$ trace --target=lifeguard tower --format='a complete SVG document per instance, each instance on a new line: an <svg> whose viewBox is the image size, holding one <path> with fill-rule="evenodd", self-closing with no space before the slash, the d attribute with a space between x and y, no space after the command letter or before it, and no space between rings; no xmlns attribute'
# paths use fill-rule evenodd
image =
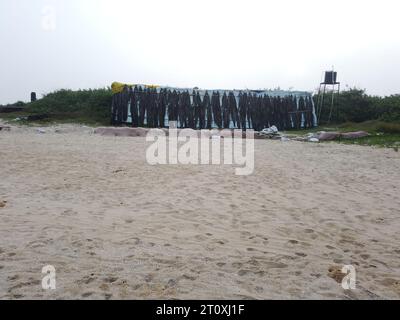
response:
<svg viewBox="0 0 400 320"><path fill-rule="evenodd" d="M324 101L326 97L326 92L327 88L331 87L331 93L332 93L330 110L328 119L328 123L330 123L334 109L335 105L335 93L340 94L340 82L337 81L337 72L332 70L333 71L326 71L325 73L325 77L324 82L321 82L319 88L318 94L317 109L317 117L318 123L320 123L322 110L324 106Z"/></svg>

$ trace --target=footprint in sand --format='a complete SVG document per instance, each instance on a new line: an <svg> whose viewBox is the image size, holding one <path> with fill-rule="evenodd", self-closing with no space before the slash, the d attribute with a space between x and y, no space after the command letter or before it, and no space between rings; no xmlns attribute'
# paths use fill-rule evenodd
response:
<svg viewBox="0 0 400 320"><path fill-rule="evenodd" d="M100 285L99 288L104 291L108 291L109 290L109 286L105 283L104 283Z"/></svg>
<svg viewBox="0 0 400 320"><path fill-rule="evenodd" d="M140 289L143 285L144 284L137 284L133 286L132 289L136 291L136 290Z"/></svg>
<svg viewBox="0 0 400 320"><path fill-rule="evenodd" d="M70 209L66 210L62 212L62 216L73 216L78 214L78 213Z"/></svg>
<svg viewBox="0 0 400 320"><path fill-rule="evenodd" d="M78 280L78 283L83 284L89 284L96 280L95 276L94 278L94 273L93 275L87 276L86 276L80 280Z"/></svg>
<svg viewBox="0 0 400 320"><path fill-rule="evenodd" d="M169 288L176 287L177 283L178 283L177 280L173 279L170 279L167 284L168 289Z"/></svg>
<svg viewBox="0 0 400 320"><path fill-rule="evenodd" d="M85 298L92 296L94 294L91 292L86 292L88 293L84 293L83 292L82 297Z"/></svg>
<svg viewBox="0 0 400 320"><path fill-rule="evenodd" d="M115 277L109 276L111 277L107 277L103 279L106 283L115 283L115 282L119 280L117 279L119 278Z"/></svg>
<svg viewBox="0 0 400 320"><path fill-rule="evenodd" d="M268 262L265 264L267 268L287 268L288 266L287 264L278 262Z"/></svg>
<svg viewBox="0 0 400 320"><path fill-rule="evenodd" d="M205 241L207 238L205 236L201 235L197 235L196 234L195 239L201 241Z"/></svg>
<svg viewBox="0 0 400 320"><path fill-rule="evenodd" d="M307 254L300 252L296 252L295 254L300 257L306 257L307 255Z"/></svg>
<svg viewBox="0 0 400 320"><path fill-rule="evenodd" d="M257 293L261 293L265 290L261 287L257 286L256 288L255 286L255 290Z"/></svg>
<svg viewBox="0 0 400 320"><path fill-rule="evenodd" d="M239 276L243 276L249 273L249 271L247 270L239 270L238 273Z"/></svg>
<svg viewBox="0 0 400 320"><path fill-rule="evenodd" d="M186 274L185 274L181 277L184 279L194 281L198 278L197 277L188 275Z"/></svg>
<svg viewBox="0 0 400 320"><path fill-rule="evenodd" d="M400 279L386 278L379 282L384 286L392 288L399 292L400 292Z"/></svg>
<svg viewBox="0 0 400 320"><path fill-rule="evenodd" d="M46 241L41 241L39 240L30 242L29 244L28 242L28 247L31 248L36 249L34 248L39 248L44 247L52 240L50 239Z"/></svg>
<svg viewBox="0 0 400 320"><path fill-rule="evenodd" d="M28 287L37 286L41 283L40 280L36 280L32 278L30 278L29 281L25 282L21 282L16 284L9 288L8 292L11 293L15 290L20 289L24 287Z"/></svg>
<svg viewBox="0 0 400 320"><path fill-rule="evenodd" d="M154 275L150 274L146 275L144 278L145 282L149 283L150 282L154 279Z"/></svg>
<svg viewBox="0 0 400 320"><path fill-rule="evenodd" d="M112 298L112 294L105 294L104 296L106 300L110 300Z"/></svg>
<svg viewBox="0 0 400 320"><path fill-rule="evenodd" d="M254 256L252 259L247 262L249 264L253 266L259 266L260 264L259 260L258 262L257 260Z"/></svg>

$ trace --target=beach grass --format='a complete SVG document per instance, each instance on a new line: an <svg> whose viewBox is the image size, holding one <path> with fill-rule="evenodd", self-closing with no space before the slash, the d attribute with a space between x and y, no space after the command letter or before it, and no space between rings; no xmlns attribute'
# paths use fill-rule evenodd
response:
<svg viewBox="0 0 400 320"><path fill-rule="evenodd" d="M368 132L371 136L355 139L347 139L339 138L328 142L334 142L338 143L359 145L368 146L373 146L391 148L398 150L400 147L400 123L394 122L386 122L374 120L363 122L360 123L348 122L340 124L334 124L322 126L306 130L293 130L285 131L286 134L291 135L306 135L310 133L315 133L320 131L335 132L347 132L364 131Z"/></svg>

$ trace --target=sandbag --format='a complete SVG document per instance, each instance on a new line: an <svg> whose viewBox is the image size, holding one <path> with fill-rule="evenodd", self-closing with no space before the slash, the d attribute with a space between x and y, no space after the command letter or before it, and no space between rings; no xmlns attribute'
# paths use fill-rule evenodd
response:
<svg viewBox="0 0 400 320"><path fill-rule="evenodd" d="M336 139L336 138L340 137L340 133L336 132L321 132L318 137L319 140L322 141L327 141Z"/></svg>
<svg viewBox="0 0 400 320"><path fill-rule="evenodd" d="M345 139L355 139L365 137L370 135L367 132L363 131L357 131L359 132L355 132L343 133L342 132L341 137Z"/></svg>
<svg viewBox="0 0 400 320"><path fill-rule="evenodd" d="M319 140L322 141L326 141L333 140L338 138L349 139L355 139L365 137L369 135L367 132L363 131L360 131L356 132L341 133L337 132L321 132L318 137Z"/></svg>

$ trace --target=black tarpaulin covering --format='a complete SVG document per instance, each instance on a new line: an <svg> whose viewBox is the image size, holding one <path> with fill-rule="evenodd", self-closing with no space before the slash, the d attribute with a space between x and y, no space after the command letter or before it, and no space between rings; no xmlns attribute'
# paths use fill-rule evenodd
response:
<svg viewBox="0 0 400 320"><path fill-rule="evenodd" d="M157 128L168 127L169 121L177 121L179 128L206 129L217 128L221 129L225 128L252 129L259 131L274 124L280 130L309 128L317 126L313 101L310 93L304 92L273 91L229 90L203 90L170 88L166 87L160 88L137 85L133 86L125 85L123 89L113 95L112 104L112 125L129 124L135 127L148 127Z"/></svg>

